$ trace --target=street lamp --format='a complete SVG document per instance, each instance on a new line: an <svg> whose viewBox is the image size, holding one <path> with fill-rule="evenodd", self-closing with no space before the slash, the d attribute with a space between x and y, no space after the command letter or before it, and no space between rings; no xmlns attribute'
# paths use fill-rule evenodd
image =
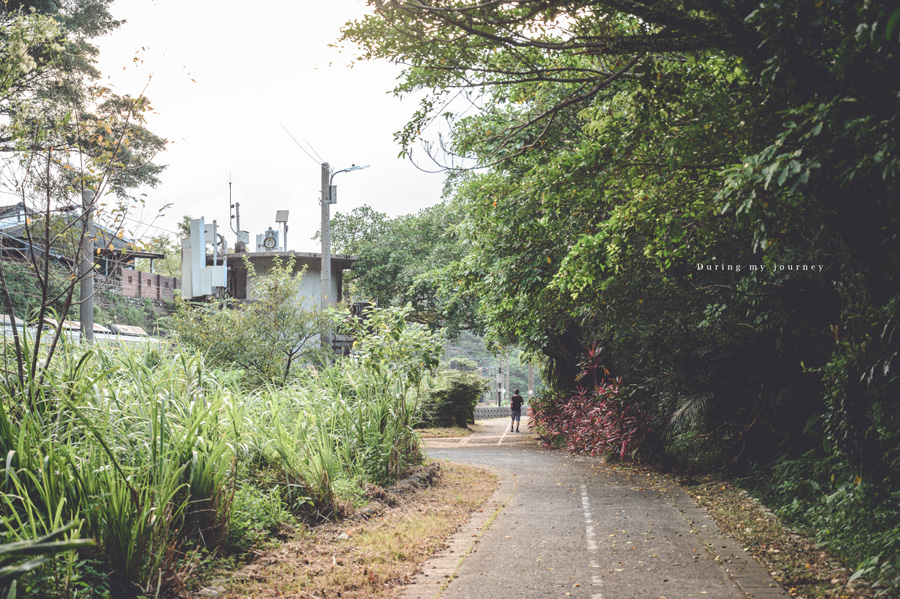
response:
<svg viewBox="0 0 900 599"><path fill-rule="evenodd" d="M354 164L347 168L339 170L330 174L329 183L329 204L337 204L337 198L336 187L332 183L334 177L338 174L345 172L350 172L367 168L371 165L356 165Z"/></svg>
<svg viewBox="0 0 900 599"><path fill-rule="evenodd" d="M358 166L354 164L347 168L332 172L328 162L321 164L321 205L322 209L321 240L322 247L321 256L321 308L324 310L328 308L329 302L328 295L331 289L331 252L330 229L330 205L335 204L337 199L336 188L333 184L333 179L337 174L367 168L371 165ZM323 345L327 347L330 343L330 332L327 328L323 333Z"/></svg>

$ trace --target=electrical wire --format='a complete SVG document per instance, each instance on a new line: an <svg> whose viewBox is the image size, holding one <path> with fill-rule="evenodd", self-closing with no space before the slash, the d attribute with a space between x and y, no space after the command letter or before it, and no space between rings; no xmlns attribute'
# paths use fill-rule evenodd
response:
<svg viewBox="0 0 900 599"><path fill-rule="evenodd" d="M308 140L306 137L301 135L302 138L306 143L319 160L321 164L322 163L326 162L316 150Z"/></svg>
<svg viewBox="0 0 900 599"><path fill-rule="evenodd" d="M205 17L208 22L209 22L211 26L215 27L215 26L208 14L202 5L199 0L195 0L196 3Z"/></svg>
<svg viewBox="0 0 900 599"><path fill-rule="evenodd" d="M278 121L279 123L285 131L303 152L314 162L318 165L324 162L326 162L320 158L318 162L315 157L306 150L281 121ZM317 156L318 154L313 147L313 152L315 152ZM309 148L312 148L311 144Z"/></svg>
<svg viewBox="0 0 900 599"><path fill-rule="evenodd" d="M145 227L154 229L175 235L179 235L180 233L166 228L151 224L146 223L142 220L126 216L119 216L123 220L127 220L141 225Z"/></svg>

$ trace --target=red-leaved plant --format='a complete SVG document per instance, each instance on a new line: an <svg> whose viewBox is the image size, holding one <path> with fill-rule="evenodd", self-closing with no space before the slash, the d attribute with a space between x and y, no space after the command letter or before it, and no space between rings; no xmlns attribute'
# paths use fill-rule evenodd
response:
<svg viewBox="0 0 900 599"><path fill-rule="evenodd" d="M588 350L579 379L593 378L594 386L580 386L570 398L560 401L533 401L531 405L531 423L547 447L556 447L564 443L570 452L596 455L616 455L623 460L628 451L636 449L647 430L650 418L635 407L627 405L620 394L621 380L609 378L609 370L599 364L603 349L592 346Z"/></svg>

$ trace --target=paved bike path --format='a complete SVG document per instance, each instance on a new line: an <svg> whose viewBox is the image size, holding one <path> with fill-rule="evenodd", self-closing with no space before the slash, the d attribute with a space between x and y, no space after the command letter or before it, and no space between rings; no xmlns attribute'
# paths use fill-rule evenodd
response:
<svg viewBox="0 0 900 599"><path fill-rule="evenodd" d="M461 440L438 439L427 441L428 454L433 458L487 467L497 473L502 484L485 509L451 541L450 550L426 565L423 574L402 594L404 598L444 597L450 599L568 597L589 599L658 598L775 599L789 596L766 572L731 539L723 537L704 511L674 483L664 477L613 470L596 459L572 456L562 451L541 450L531 434L509 432L507 420L487 421L484 432Z"/></svg>

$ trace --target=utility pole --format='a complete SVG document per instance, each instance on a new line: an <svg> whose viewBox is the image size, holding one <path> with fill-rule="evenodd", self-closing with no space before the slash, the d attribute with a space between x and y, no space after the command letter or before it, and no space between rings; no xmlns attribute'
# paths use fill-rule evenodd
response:
<svg viewBox="0 0 900 599"><path fill-rule="evenodd" d="M531 400L534 396L534 368L533 364L529 363L527 372L528 380L528 403L530 404Z"/></svg>
<svg viewBox="0 0 900 599"><path fill-rule="evenodd" d="M336 175L345 172L350 172L367 168L370 165L360 166L354 164L347 168L332 172L329 163L323 162L321 166L321 190L322 214L321 237L322 248L321 257L321 306L323 310L327 309L330 303L329 295L331 291L332 282L331 269L330 205L336 202L336 187L332 185L333 179ZM331 349L331 333L327 324L323 332L322 346L327 349Z"/></svg>
<svg viewBox="0 0 900 599"><path fill-rule="evenodd" d="M93 343L93 329L94 317L93 313L94 297L94 229L92 215L95 195L94 191L86 189L82 191L83 211L82 216L84 220L81 244L79 271L80 283L80 313L81 335L83 341Z"/></svg>
<svg viewBox="0 0 900 599"><path fill-rule="evenodd" d="M330 229L330 210L331 196L330 192L331 178L331 171L329 163L325 162L321 164L321 288L321 308L324 312L328 307L331 284L331 252ZM326 324L322 332L322 346L328 351L331 347L331 334L330 327Z"/></svg>
<svg viewBox="0 0 900 599"><path fill-rule="evenodd" d="M498 364L496 377L497 391L498 407L502 407L502 397L503 375L503 371L502 358L498 358Z"/></svg>

